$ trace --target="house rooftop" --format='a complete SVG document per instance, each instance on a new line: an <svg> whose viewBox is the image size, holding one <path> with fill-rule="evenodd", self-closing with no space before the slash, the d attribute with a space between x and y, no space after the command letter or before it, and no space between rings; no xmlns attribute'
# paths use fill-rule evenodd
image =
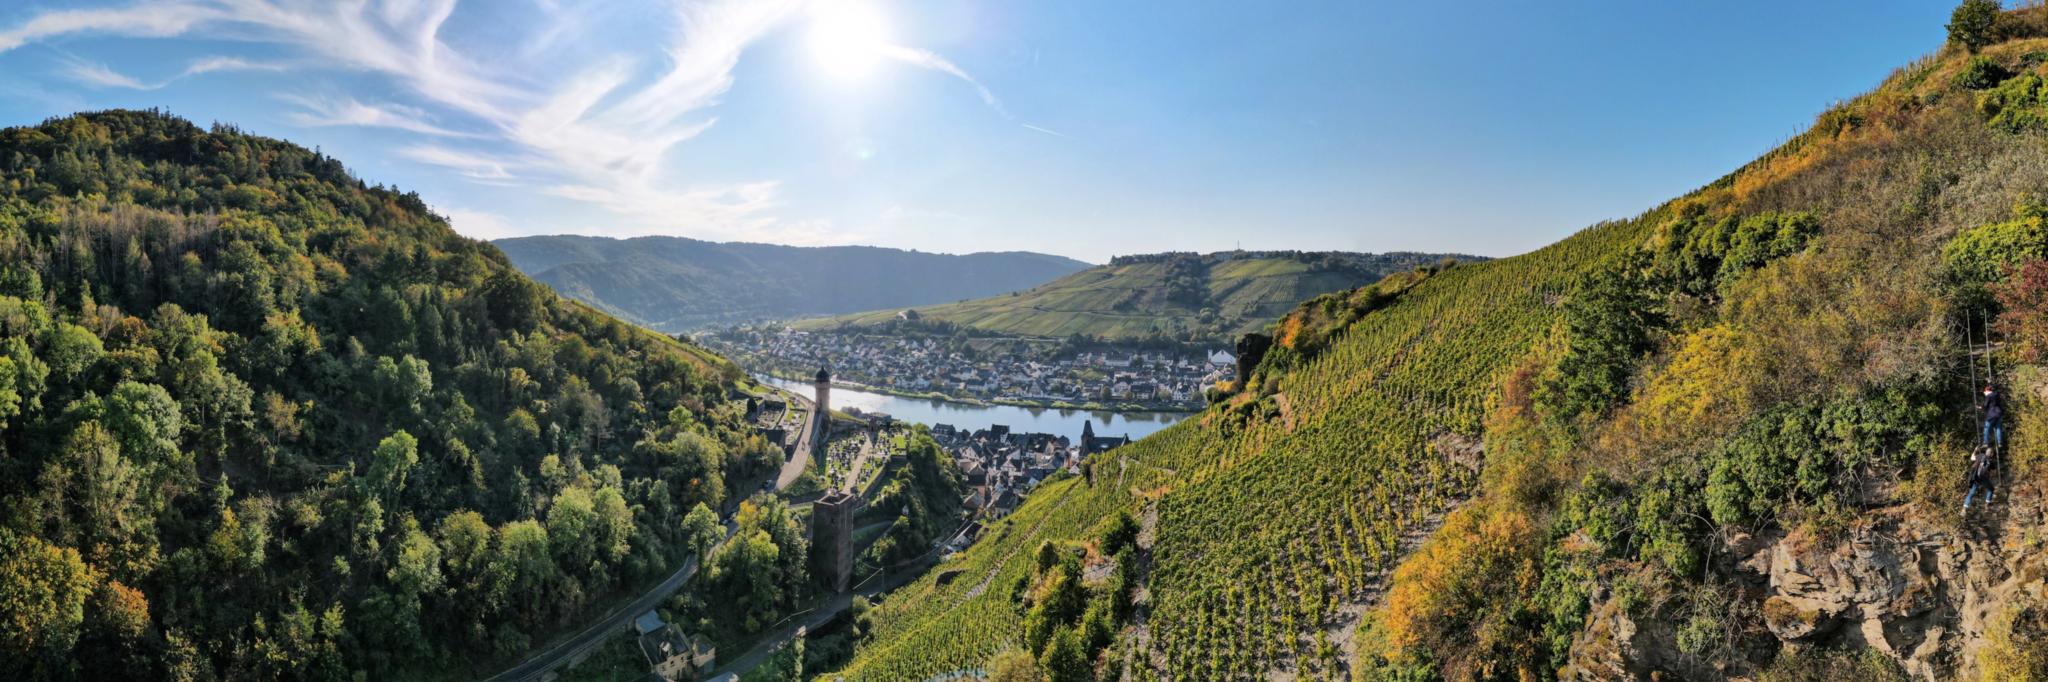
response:
<svg viewBox="0 0 2048 682"><path fill-rule="evenodd" d="M638 616L635 620L635 626L638 634L643 635L658 630L663 627L664 623L657 612L652 609Z"/></svg>

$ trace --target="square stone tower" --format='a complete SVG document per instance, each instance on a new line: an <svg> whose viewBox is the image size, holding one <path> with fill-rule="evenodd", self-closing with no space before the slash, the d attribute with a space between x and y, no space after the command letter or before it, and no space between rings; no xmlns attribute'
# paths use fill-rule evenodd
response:
<svg viewBox="0 0 2048 682"><path fill-rule="evenodd" d="M855 516L863 504L858 496L844 491L832 490L812 505L810 549L811 570L823 585L834 592L843 592L848 589L854 565L854 557L851 538Z"/></svg>

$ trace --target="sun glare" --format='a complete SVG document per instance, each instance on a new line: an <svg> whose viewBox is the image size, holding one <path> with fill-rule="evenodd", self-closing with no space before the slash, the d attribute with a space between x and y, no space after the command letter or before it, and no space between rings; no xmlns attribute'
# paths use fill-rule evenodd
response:
<svg viewBox="0 0 2048 682"><path fill-rule="evenodd" d="M857 0L826 0L816 4L811 21L811 45L822 71L840 80L857 80L868 74L883 57L888 43L887 29L879 13L872 7Z"/></svg>

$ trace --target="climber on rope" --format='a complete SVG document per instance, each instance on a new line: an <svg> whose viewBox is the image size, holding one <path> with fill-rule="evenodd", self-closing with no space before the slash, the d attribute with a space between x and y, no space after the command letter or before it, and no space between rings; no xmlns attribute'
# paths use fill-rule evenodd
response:
<svg viewBox="0 0 2048 682"><path fill-rule="evenodd" d="M1988 446L2002 450L2003 440L2002 418L2003 414L2002 397L1993 385L1988 384L1983 389L1982 400L1978 405L1981 421L1980 445Z"/></svg>
<svg viewBox="0 0 2048 682"><path fill-rule="evenodd" d="M1979 446L1973 450L1967 476L1969 490L1966 494L1964 511L1969 509L1979 488L1985 492L1987 504L1991 503L1995 495L1991 472L2003 443L2002 418L2003 414L2002 397L1994 385L1988 384L1983 389L1982 397L1977 406L1981 419Z"/></svg>
<svg viewBox="0 0 2048 682"><path fill-rule="evenodd" d="M1979 489L1984 490L1986 503L1991 504L1995 496L1991 472L1994 462L1995 453L1991 445L1981 445L1973 451L1968 469L1968 490L1963 508L1967 513Z"/></svg>

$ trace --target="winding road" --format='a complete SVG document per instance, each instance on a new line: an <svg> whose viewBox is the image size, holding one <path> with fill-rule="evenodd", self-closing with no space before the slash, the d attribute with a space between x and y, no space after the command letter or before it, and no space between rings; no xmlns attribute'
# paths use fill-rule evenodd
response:
<svg viewBox="0 0 2048 682"><path fill-rule="evenodd" d="M653 609L680 589L697 573L701 557L692 555L677 570L661 582L624 605L616 608L573 635L558 640L550 647L537 653L510 669L489 678L485 682L523 682L542 679L546 674L594 649L608 638L629 627L637 616ZM806 408L805 430L799 437L798 450L777 478L775 489L781 490L800 475L809 458L808 448L816 410L810 409L810 402L792 392L784 392L792 398L792 405L800 403ZM736 526L728 511L724 523L724 535L714 547L721 546L731 539Z"/></svg>
<svg viewBox="0 0 2048 682"><path fill-rule="evenodd" d="M560 665L587 652L628 626L640 614L652 609L683 586L698 571L699 557L691 555L678 570L653 588L622 607L617 608L574 635L531 657L526 661L498 675L488 678L486 682L520 682L539 679ZM729 519L726 523L727 539L731 536L733 524ZM720 539L721 545L727 540Z"/></svg>

